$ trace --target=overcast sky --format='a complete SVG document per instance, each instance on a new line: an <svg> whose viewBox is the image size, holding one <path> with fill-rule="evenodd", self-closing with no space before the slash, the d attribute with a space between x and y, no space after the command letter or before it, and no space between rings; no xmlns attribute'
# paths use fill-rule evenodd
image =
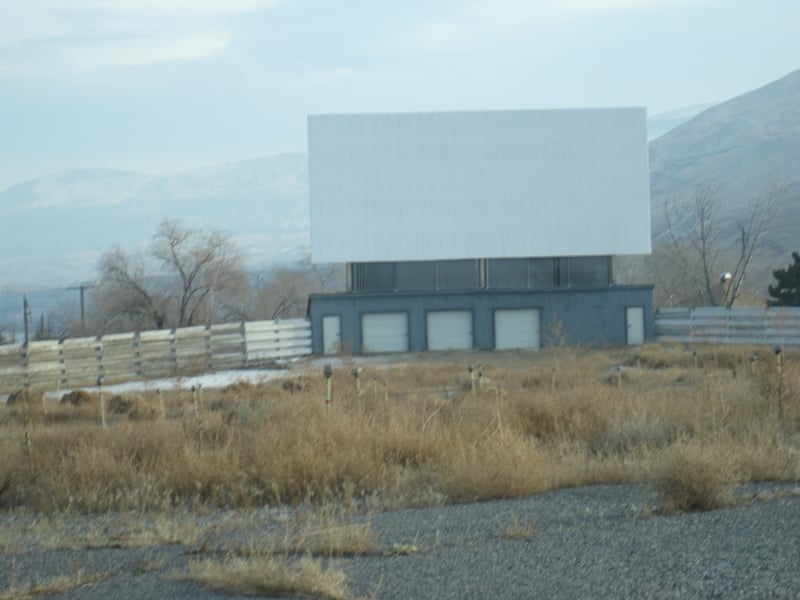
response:
<svg viewBox="0 0 800 600"><path fill-rule="evenodd" d="M163 171L285 152L305 151L307 113L584 107L593 106L647 106L651 115L696 104L720 101L765 84L800 67L800 0L49 0L0 0L0 190L42 174L78 167L108 167L152 171Z"/></svg>

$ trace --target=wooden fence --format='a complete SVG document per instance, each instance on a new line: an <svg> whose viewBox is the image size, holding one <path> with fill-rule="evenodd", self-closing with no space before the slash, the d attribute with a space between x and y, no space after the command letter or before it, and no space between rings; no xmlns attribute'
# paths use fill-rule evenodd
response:
<svg viewBox="0 0 800 600"><path fill-rule="evenodd" d="M257 367L279 360L311 354L310 324L305 318L288 320L247 322L108 335L95 337L33 342L26 346L0 346L0 393L10 393L20 388L53 389L71 389L96 385L100 376L104 384L143 379L191 375L209 371Z"/></svg>
<svg viewBox="0 0 800 600"><path fill-rule="evenodd" d="M768 344L775 346L800 346L800 307L746 308L733 308L706 307L702 308L671 308L659 309L655 315L655 336L657 341L670 341L704 343Z"/></svg>

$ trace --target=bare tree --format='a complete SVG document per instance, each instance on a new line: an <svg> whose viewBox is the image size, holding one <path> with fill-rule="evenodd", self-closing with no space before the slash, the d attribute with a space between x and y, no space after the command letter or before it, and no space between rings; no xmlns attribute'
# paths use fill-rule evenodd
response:
<svg viewBox="0 0 800 600"><path fill-rule="evenodd" d="M100 280L98 287L92 294L92 302L101 316L100 331L150 328L161 329L166 327L168 315L168 298L158 293L148 280L149 275L145 256L130 255L118 247L102 255L99 266Z"/></svg>
<svg viewBox="0 0 800 600"><path fill-rule="evenodd" d="M294 318L304 315L308 296L313 291L314 283L310 272L304 269L285 266L276 268L266 275L257 286L252 313L255 318L270 319Z"/></svg>
<svg viewBox="0 0 800 600"><path fill-rule="evenodd" d="M324 293L327 288L335 290L343 288L344 278L344 265L337 263L313 263L309 254L301 261L300 266L307 271L310 271L318 285L318 293Z"/></svg>
<svg viewBox="0 0 800 600"><path fill-rule="evenodd" d="M225 308L226 296L242 296L248 287L241 255L225 234L218 232L203 234L180 226L178 222L166 219L161 224L155 236L152 253L169 280L177 280L178 286L174 299L177 306L177 326L188 326L212 320L217 309Z"/></svg>
<svg viewBox="0 0 800 600"><path fill-rule="evenodd" d="M724 229L720 203L720 188L706 184L699 184L690 203L681 203L675 198L668 198L664 206L668 243L654 252L649 262L657 284L665 290L672 302L731 307L741 295L748 267L760 248L774 221L783 186L775 184L768 186L749 206L744 220L736 224L734 228Z"/></svg>
<svg viewBox="0 0 800 600"><path fill-rule="evenodd" d="M101 331L190 326L241 315L248 291L247 278L240 253L230 240L219 231L208 234L183 227L176 221L166 220L161 223L146 254L130 255L118 247L103 255L99 265L100 281L92 296L93 304L103 317L98 327Z"/></svg>
<svg viewBox="0 0 800 600"><path fill-rule="evenodd" d="M726 286L726 293L723 298L726 306L730 308L741 293L745 275L754 255L758 250L769 232L778 214L778 206L780 197L785 189L784 185L773 183L764 189L751 205L746 222L737 226L737 240L736 245L738 257L734 270L730 273L731 277L730 281Z"/></svg>
<svg viewBox="0 0 800 600"><path fill-rule="evenodd" d="M341 265L333 264L314 265L308 258L293 266L283 266L272 269L269 273L263 275L261 280L257 286L251 306L250 312L251 318L270 319L296 318L305 315L309 294L342 287L343 269Z"/></svg>

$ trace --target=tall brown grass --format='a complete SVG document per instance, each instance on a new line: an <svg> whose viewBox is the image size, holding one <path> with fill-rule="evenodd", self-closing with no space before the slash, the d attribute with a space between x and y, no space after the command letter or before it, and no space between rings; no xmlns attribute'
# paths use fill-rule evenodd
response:
<svg viewBox="0 0 800 600"><path fill-rule="evenodd" d="M14 583L8 588L0 591L0 600L25 600L59 594L87 584L97 582L112 576L113 572L101 573L88 575L79 570L72 575L65 575L50 577L23 583Z"/></svg>
<svg viewBox="0 0 800 600"><path fill-rule="evenodd" d="M307 557L294 561L264 553L247 557L229 556L220 561L210 560L196 561L190 562L188 578L212 588L238 594L266 596L293 596L317 598L324 598L330 600L346 600L351 597L344 573L331 567L324 567L320 561Z"/></svg>
<svg viewBox="0 0 800 600"><path fill-rule="evenodd" d="M785 350L779 374L772 353L754 348L650 346L639 349L521 353L483 353L448 359L442 356L410 365L362 366L360 394L348 367L335 370L332 381L333 403L325 405L326 389L322 373L294 375L289 386L284 381L205 392L196 410L189 392L164 394L166 418L143 421L115 414L107 428L100 427L96 406L6 406L0 421L0 507L28 506L42 511L131 509L148 510L175 506L250 507L273 503L334 503L377 509L521 496L566 486L655 480L667 507L668 472L716 473L722 463L733 482L800 479L800 355ZM479 361L484 376L473 393L466 363ZM159 399L145 395L139 402L157 407ZM688 452L704 460L689 460Z"/></svg>

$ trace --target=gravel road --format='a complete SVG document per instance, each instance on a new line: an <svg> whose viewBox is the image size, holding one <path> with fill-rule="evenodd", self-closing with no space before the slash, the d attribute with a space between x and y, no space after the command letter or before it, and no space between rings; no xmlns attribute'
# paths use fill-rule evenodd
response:
<svg viewBox="0 0 800 600"><path fill-rule="evenodd" d="M648 492L634 485L586 487L562 490L521 499L406 510L367 516L384 549L400 544L418 549L410 554L390 553L333 560L347 575L354 596L379 599L558 598L800 598L800 488L795 484L765 484L742 487L738 506L724 510L668 516L647 514ZM118 531L147 531L147 516L117 515L62 515L46 517L22 513L0 513L0 588L61 575L102 573L106 578L70 589L55 597L82 600L107 598L208 600L238 596L212 591L174 576L185 572L197 546L177 544L132 548L74 543L69 539L120 539ZM205 516L176 515L176 523L190 519L208 535L202 556L214 557L214 550L278 530L287 512L265 509L246 513L221 512Z"/></svg>

